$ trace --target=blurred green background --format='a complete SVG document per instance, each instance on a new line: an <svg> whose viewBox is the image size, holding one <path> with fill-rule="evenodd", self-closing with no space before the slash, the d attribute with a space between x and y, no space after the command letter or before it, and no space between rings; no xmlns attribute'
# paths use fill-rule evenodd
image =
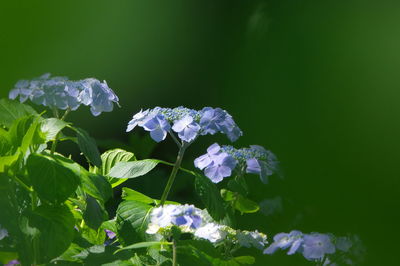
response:
<svg viewBox="0 0 400 266"><path fill-rule="evenodd" d="M400 6L398 1L325 0L211 1L12 1L1 0L0 8L0 96L5 98L17 80L33 78L47 72L76 79L92 77L107 81L120 98L121 108L94 118L84 106L70 116L71 121L88 130L105 149L114 139L145 156L142 147L147 145L141 129L134 135L125 133L126 124L139 109L157 106L172 107L183 105L193 108L208 106L220 107L229 111L245 134L235 145L261 144L274 152L280 160L285 179L271 178L270 185L262 185L256 176L248 176L254 200L283 196L283 212L264 217L261 213L244 216L239 219L239 227L264 231L271 236L278 232L292 230L331 232L337 235L352 233L359 234L367 249L366 265L398 265L400 170L398 161L400 146ZM160 168L159 172L129 184L143 192L156 195L161 192L169 170ZM268 256L253 252L257 257L257 265L309 265L302 257L280 255ZM207 136L195 143L188 153L185 167L193 168L192 160L216 140L228 144L227 138ZM180 175L172 199L182 200L192 193L191 177ZM172 140L156 145L151 157L173 160L176 150ZM188 202L198 202L195 197Z"/></svg>

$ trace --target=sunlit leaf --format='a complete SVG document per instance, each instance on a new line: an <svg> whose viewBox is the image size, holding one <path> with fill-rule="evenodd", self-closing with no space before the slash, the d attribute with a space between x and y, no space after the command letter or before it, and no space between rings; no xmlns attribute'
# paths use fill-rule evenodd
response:
<svg viewBox="0 0 400 266"><path fill-rule="evenodd" d="M32 115L38 115L36 111L31 107L28 105L20 103L19 102L6 99L0 99L0 125L3 125L8 128L12 125L14 121L22 117Z"/></svg>

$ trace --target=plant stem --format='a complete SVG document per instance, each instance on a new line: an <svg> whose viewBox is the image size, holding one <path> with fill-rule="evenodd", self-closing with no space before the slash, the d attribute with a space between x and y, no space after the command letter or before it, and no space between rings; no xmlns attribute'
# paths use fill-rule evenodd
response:
<svg viewBox="0 0 400 266"><path fill-rule="evenodd" d="M174 238L172 248L173 253L173 257L172 264L174 266L176 266L177 261L176 246L176 241Z"/></svg>
<svg viewBox="0 0 400 266"><path fill-rule="evenodd" d="M19 183L23 188L29 192L33 192L33 189L31 188L27 185L20 179L15 175L13 175L13 177L17 183Z"/></svg>
<svg viewBox="0 0 400 266"><path fill-rule="evenodd" d="M178 153L177 159L175 163L171 173L169 177L168 181L161 198L160 202L160 206L163 206L165 202L173 184L174 180L179 169L182 161L185 150L187 146L185 144L181 146Z"/></svg>
<svg viewBox="0 0 400 266"><path fill-rule="evenodd" d="M56 147L58 143L59 135L59 133L57 133L54 140L53 140L51 148L51 154L54 154ZM71 110L72 109L68 108L63 115L60 120L62 120L63 121ZM57 119L59 117L57 109L53 109L55 110L54 113Z"/></svg>

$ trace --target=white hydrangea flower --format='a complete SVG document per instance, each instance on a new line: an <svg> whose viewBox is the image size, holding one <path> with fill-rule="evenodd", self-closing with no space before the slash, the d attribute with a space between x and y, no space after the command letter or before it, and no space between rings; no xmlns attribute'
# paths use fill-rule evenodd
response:
<svg viewBox="0 0 400 266"><path fill-rule="evenodd" d="M196 237L209 240L210 242L214 243L218 242L226 237L227 233L227 232L223 230L224 228L225 227L214 223L209 223L197 229L194 234Z"/></svg>
<svg viewBox="0 0 400 266"><path fill-rule="evenodd" d="M239 245L249 248L254 247L258 249L263 249L265 245L266 243L267 245L267 237L265 234L261 233L256 230L257 231L238 231L236 235Z"/></svg>

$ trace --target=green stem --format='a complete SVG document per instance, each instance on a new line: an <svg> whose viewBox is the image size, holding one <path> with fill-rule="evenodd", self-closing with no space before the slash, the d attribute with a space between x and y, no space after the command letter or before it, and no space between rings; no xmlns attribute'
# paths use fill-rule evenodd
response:
<svg viewBox="0 0 400 266"><path fill-rule="evenodd" d="M15 180L15 182L16 180L18 184L19 183L23 188L29 192L31 192L34 190L27 185L20 179L15 175L12 175L12 176Z"/></svg>
<svg viewBox="0 0 400 266"><path fill-rule="evenodd" d="M59 137L59 133L57 133L54 140L53 140L51 148L51 154L54 154L56 148L58 143ZM62 120L63 121L67 116L71 110L72 109L68 108L63 115L60 120ZM57 109L54 109L54 114L57 118L59 117Z"/></svg>
<svg viewBox="0 0 400 266"><path fill-rule="evenodd" d="M176 244L176 240L174 238L172 248L173 253L173 257L172 264L174 266L176 266L177 260Z"/></svg>
<svg viewBox="0 0 400 266"><path fill-rule="evenodd" d="M184 145L181 146L178 153L177 159L175 163L171 173L169 177L168 181L163 193L160 201L160 205L163 206L171 189L172 186L177 173L180 167L183 157L186 147L185 143Z"/></svg>
<svg viewBox="0 0 400 266"><path fill-rule="evenodd" d="M185 168L180 167L180 168L178 169L182 171L190 174L196 176L196 173L193 171L189 170ZM176 164L165 161L157 159L154 159L158 161L157 162L170 166L174 166Z"/></svg>

